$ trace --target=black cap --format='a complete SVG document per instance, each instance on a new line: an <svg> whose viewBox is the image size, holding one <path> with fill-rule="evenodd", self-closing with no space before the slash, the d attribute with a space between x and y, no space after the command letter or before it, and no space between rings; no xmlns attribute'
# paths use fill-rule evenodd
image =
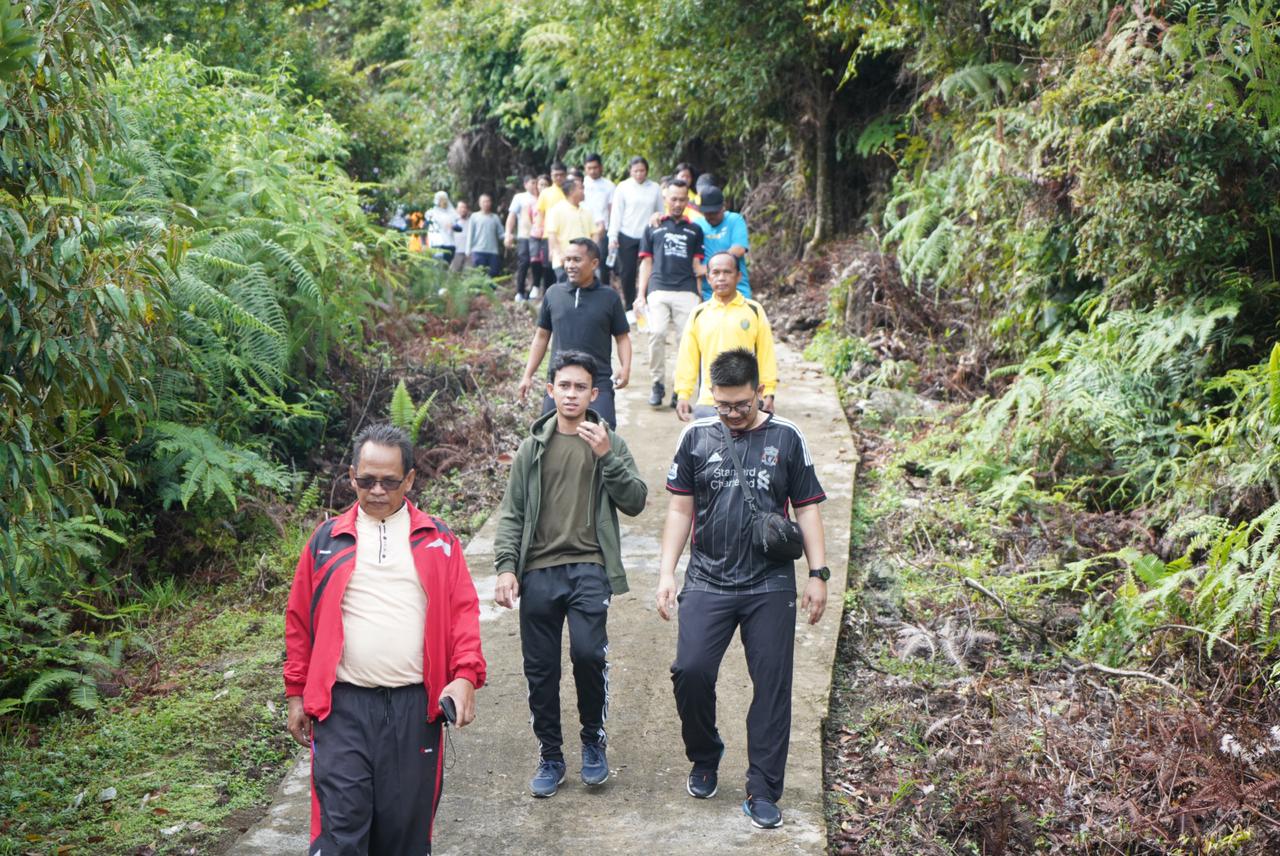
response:
<svg viewBox="0 0 1280 856"><path fill-rule="evenodd" d="M699 211L705 213L716 213L722 211L725 207L723 194L719 187L710 186L701 192L698 207Z"/></svg>

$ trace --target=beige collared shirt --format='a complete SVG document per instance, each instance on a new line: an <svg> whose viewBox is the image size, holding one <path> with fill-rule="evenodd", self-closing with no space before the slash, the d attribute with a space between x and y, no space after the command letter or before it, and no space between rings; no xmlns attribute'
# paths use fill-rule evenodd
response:
<svg viewBox="0 0 1280 856"><path fill-rule="evenodd" d="M361 509L356 513L357 543L355 568L342 600L344 647L337 669L336 680L366 687L395 687L422 683L426 596L416 570L410 547L410 527L407 503L382 522L370 516Z"/></svg>

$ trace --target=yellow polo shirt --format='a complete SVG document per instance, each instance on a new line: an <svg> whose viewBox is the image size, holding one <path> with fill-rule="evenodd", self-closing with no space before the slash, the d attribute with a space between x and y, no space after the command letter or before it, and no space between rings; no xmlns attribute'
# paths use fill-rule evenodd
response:
<svg viewBox="0 0 1280 856"><path fill-rule="evenodd" d="M544 230L544 236L549 239L554 235L559 245L551 245L552 267L560 267L563 263L563 252L567 249L569 242L575 239L591 237L594 229L594 219L592 214L583 203L576 207L566 199L553 206L547 214Z"/></svg>
<svg viewBox="0 0 1280 856"><path fill-rule="evenodd" d="M734 299L726 304L714 297L698 305L692 312L682 335L675 370L675 392L682 401L692 397L700 376L702 390L695 404L714 406L709 372L711 362L722 352L737 348L745 348L756 355L765 396L774 395L777 387L777 367L771 329L762 305L735 292Z"/></svg>
<svg viewBox="0 0 1280 856"><path fill-rule="evenodd" d="M538 194L536 207L537 211L545 218L551 208L560 202L565 201L565 196L561 188L558 185L552 184Z"/></svg>

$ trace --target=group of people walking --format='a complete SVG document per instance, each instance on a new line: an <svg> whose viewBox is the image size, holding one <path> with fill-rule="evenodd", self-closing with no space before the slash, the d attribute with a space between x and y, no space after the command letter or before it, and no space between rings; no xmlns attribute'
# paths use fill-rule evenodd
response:
<svg viewBox="0 0 1280 856"><path fill-rule="evenodd" d="M617 424L613 393L630 383L633 324L647 327L651 380L649 405L668 408L684 423L666 477L668 500L654 600L659 617L670 621L680 603L671 684L690 770L684 788L693 799L714 798L724 745L717 727L716 684L720 663L735 631L740 631L754 691L749 709L745 814L756 828L778 827L789 741L796 605L813 624L824 614L828 578L820 504L825 498L801 429L774 412L778 380L769 320L746 286L746 224L726 211L719 187L696 183L686 164L661 189L647 178L648 164L635 157L629 178L589 205L585 186L553 164L563 180L514 199L502 239L519 244L516 299L542 299L518 395L525 399L549 353L541 413L516 452L498 516L494 547L496 604L518 609L523 667L538 760L528 786L534 797L552 797L568 776L560 718L561 638L566 622L578 705L582 782L597 787L609 779L607 724L610 703L607 616L614 597L629 591L618 514L639 515L649 492ZM412 441L396 428L378 424L355 437L348 476L358 497L354 507L318 527L300 556L286 613L288 730L313 751L312 854L427 853L442 781L441 724L468 725L487 669L479 637L478 599L458 541L442 520L419 511L406 497L415 478ZM670 405L665 398L665 337L672 327L680 331ZM521 232L523 219L545 206L542 235ZM806 557L809 575L798 598L794 559ZM676 568L687 544L691 549L683 586L677 594ZM700 220L690 218L691 197L700 208ZM607 286L612 266L619 289Z"/></svg>

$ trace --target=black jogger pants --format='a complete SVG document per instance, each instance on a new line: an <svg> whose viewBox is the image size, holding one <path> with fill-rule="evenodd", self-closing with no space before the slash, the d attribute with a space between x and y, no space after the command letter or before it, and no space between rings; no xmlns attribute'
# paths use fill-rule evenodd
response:
<svg viewBox="0 0 1280 856"><path fill-rule="evenodd" d="M312 842L308 853L326 856L365 856L369 854L430 855L433 821L441 792L443 765L440 722L427 723L426 688L421 684L389 689L359 687L344 683L333 685L330 715L313 724L312 786L321 817L321 834Z"/></svg>
<svg viewBox="0 0 1280 856"><path fill-rule="evenodd" d="M746 716L748 747L747 794L776 801L782 796L790 733L796 599L795 593L776 592L753 595L732 595L698 591L682 591L679 597L677 656L671 668L674 692L688 758L697 770L716 770L724 747L716 725L716 685L720 664L735 630L739 627L754 695Z"/></svg>
<svg viewBox="0 0 1280 856"><path fill-rule="evenodd" d="M611 590L604 566L592 563L575 563L528 571L521 578L519 609L522 650L534 734L539 742L539 754L543 760L564 760L560 717L561 641L566 617L569 625L570 653L577 693L582 743L606 743L604 726L608 710L608 646L606 622Z"/></svg>
<svg viewBox="0 0 1280 856"><path fill-rule="evenodd" d="M637 281L639 262L640 239L631 237L620 233L618 237L617 253L614 269L620 284L625 309L631 311L637 295Z"/></svg>

